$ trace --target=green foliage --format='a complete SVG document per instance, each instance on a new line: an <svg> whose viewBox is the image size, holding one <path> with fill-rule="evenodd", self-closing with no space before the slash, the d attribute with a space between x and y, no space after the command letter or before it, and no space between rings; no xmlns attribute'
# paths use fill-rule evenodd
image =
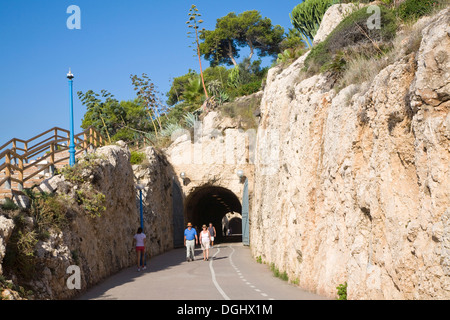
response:
<svg viewBox="0 0 450 320"><path fill-rule="evenodd" d="M400 18L405 21L412 21L416 20L425 15L429 14L436 8L440 5L440 1L436 0L406 0L398 6L397 12Z"/></svg>
<svg viewBox="0 0 450 320"><path fill-rule="evenodd" d="M36 194L29 189L26 192L31 201L31 205L30 212L35 221L38 234L40 239L44 239L48 236L48 231L52 229L61 230L68 225L68 221L66 214L67 209L64 200L58 196L41 192Z"/></svg>
<svg viewBox="0 0 450 320"><path fill-rule="evenodd" d="M170 106L172 106L184 100L183 95L185 91L186 86L189 84L189 80L195 76L196 72L195 71L190 69L188 73L184 75L177 77L173 79L171 87L169 91L166 95L168 99L166 103Z"/></svg>
<svg viewBox="0 0 450 320"><path fill-rule="evenodd" d="M301 56L306 52L305 42L303 42L301 34L297 29L290 29L282 43L280 44L280 48L282 52L278 54L276 64L288 65L297 59Z"/></svg>
<svg viewBox="0 0 450 320"><path fill-rule="evenodd" d="M13 218L15 225L15 227L6 247L6 253L4 259L4 266L6 270L14 270L14 273L21 278L28 280L32 279L35 274L35 250L34 248L38 241L38 233L30 227L27 222L28 217L25 212L22 212Z"/></svg>
<svg viewBox="0 0 450 320"><path fill-rule="evenodd" d="M191 105L200 105L202 104L205 97L204 98L204 93L201 78L199 75L194 75L189 79L188 83L185 88L183 95L183 100L187 103Z"/></svg>
<svg viewBox="0 0 450 320"><path fill-rule="evenodd" d="M308 47L312 47L312 40L316 34L326 10L333 4L337 2L334 0L306 0L295 7L290 15L292 24L299 32L301 37L308 46Z"/></svg>
<svg viewBox="0 0 450 320"><path fill-rule="evenodd" d="M144 160L145 158L145 154L141 152L135 151L131 151L130 162L133 165L137 165L141 164Z"/></svg>
<svg viewBox="0 0 450 320"><path fill-rule="evenodd" d="M316 73L331 70L338 71L342 71L349 60L351 60L353 53L358 51L357 48L363 48L366 56L383 55L385 50L382 45L388 43L395 35L397 27L395 15L388 9L381 5L381 28L368 29L367 22L372 13L367 13L367 7L361 9L354 12L345 18L330 34L325 40L314 47L309 54L305 61L306 70L310 73Z"/></svg>
<svg viewBox="0 0 450 320"><path fill-rule="evenodd" d="M85 177L89 177L98 165L98 159L103 159L94 153L92 153L85 156L72 167L67 166L62 169L61 173L66 180L76 184L79 188L75 190L76 198L76 203L93 218L101 216L106 209L105 205L106 201L105 195L94 189L92 183L86 183Z"/></svg>
<svg viewBox="0 0 450 320"><path fill-rule="evenodd" d="M232 87L233 88L237 88L241 85L240 70L239 66L234 67L229 75L228 80L228 86Z"/></svg>
<svg viewBox="0 0 450 320"><path fill-rule="evenodd" d="M281 43L280 44L280 51L282 52L286 50L293 49L298 50L296 49L301 49L305 51L306 47L305 43L303 42L301 33L296 29L295 28L293 29L289 29L288 33L286 33L285 37Z"/></svg>
<svg viewBox="0 0 450 320"><path fill-rule="evenodd" d="M119 101L113 98L113 95L105 90L101 90L101 96L93 91L90 90L85 93L79 91L77 94L83 105L87 106L87 111L84 116L81 127L85 129L91 126L95 128L103 135L110 138L119 128L120 119L126 116L125 111L121 107Z"/></svg>
<svg viewBox="0 0 450 320"><path fill-rule="evenodd" d="M282 272L276 267L274 263L271 263L270 266L271 271L272 271L274 276L278 278L279 278L284 281L288 281L289 279L286 271Z"/></svg>
<svg viewBox="0 0 450 320"><path fill-rule="evenodd" d="M285 49L282 53L278 54L277 63L280 64L289 64L297 59L302 56L305 52L304 48L301 46L297 48Z"/></svg>
<svg viewBox="0 0 450 320"><path fill-rule="evenodd" d="M241 99L226 103L220 108L220 112L224 115L228 117L235 118L239 118L241 124L244 129L253 129L257 128L258 124L254 117L254 113L259 107L261 102L262 96L260 95L258 96L254 95L241 98Z"/></svg>
<svg viewBox="0 0 450 320"><path fill-rule="evenodd" d="M123 140L129 143L133 141L135 131L131 134L132 129L140 131L149 131L152 127L151 117L146 107L147 103L144 103L143 96L133 101L123 101L119 102L113 95L105 90L101 90L101 95L90 90L85 93L79 91L78 95L83 105L85 105L87 110L83 118L81 128L86 129L91 126L97 129L103 136L107 137L110 143L114 141Z"/></svg>
<svg viewBox="0 0 450 320"><path fill-rule="evenodd" d="M90 153L85 156L72 167L66 166L61 169L61 174L64 176L65 180L69 181L76 184L81 184L85 182L83 173L87 169L92 170L93 167L98 165L97 163L97 159L102 159L94 153Z"/></svg>
<svg viewBox="0 0 450 320"><path fill-rule="evenodd" d="M162 132L161 131L161 136L163 137L170 138L176 131L183 130L183 128L180 124L176 123L167 123Z"/></svg>
<svg viewBox="0 0 450 320"><path fill-rule="evenodd" d="M268 68L261 68L261 60L254 60L252 63L249 58L246 58L234 68L227 69L221 66L211 67L205 69L204 76L208 89L219 106L231 101L235 98L254 93L261 89L261 84L267 74ZM192 112L201 106L205 98L203 94L200 77L198 74L191 70L186 74L174 79L172 86L168 94L169 101L176 101L176 104L167 115L168 123L183 123L185 112ZM176 91L177 95L173 95Z"/></svg>
<svg viewBox="0 0 450 320"><path fill-rule="evenodd" d="M283 38L284 30L280 25L273 26L270 18L262 18L261 13L255 10L247 11L237 15L233 12L224 17L218 19L215 30L202 30L200 33L200 39L204 41L200 45L200 50L203 56L214 66L221 64L232 65L238 66L236 61L239 57L239 48L246 47L250 48L250 53L249 58L251 59L256 51L259 57L268 56L275 56L279 51L279 46Z"/></svg>
<svg viewBox="0 0 450 320"><path fill-rule="evenodd" d="M77 202L92 218L99 218L106 210L106 196L102 193L94 189L90 186L86 188L81 188L80 190L76 190Z"/></svg>
<svg viewBox="0 0 450 320"><path fill-rule="evenodd" d="M183 116L184 122L187 128L192 128L194 127L196 122L199 121L198 116L191 112L188 112Z"/></svg>
<svg viewBox="0 0 450 320"><path fill-rule="evenodd" d="M338 297L337 300L347 300L347 282L343 283L345 284L341 284L337 287L335 288L338 290L337 293Z"/></svg>
<svg viewBox="0 0 450 320"><path fill-rule="evenodd" d="M158 131L157 123L160 131L162 129L160 115L166 111L164 106L161 101L159 97L159 93L156 89L156 87L147 74L143 73L140 78L136 75L131 75L130 77L138 98L148 113L148 117L156 134ZM141 129L142 132L146 130Z"/></svg>
<svg viewBox="0 0 450 320"><path fill-rule="evenodd" d="M0 291L1 293L2 289L7 289L15 291L19 294L19 296L23 298L28 299L34 294L31 290L25 290L24 287L14 284L11 282L6 280L4 276L0 274ZM5 299L0 294L0 300L1 300Z"/></svg>
<svg viewBox="0 0 450 320"><path fill-rule="evenodd" d="M111 142L116 142L121 140L127 143L133 142L137 138L138 134L136 132L131 129L127 128L122 128L118 130L111 139Z"/></svg>
<svg viewBox="0 0 450 320"><path fill-rule="evenodd" d="M257 81L259 80L252 82L244 84L238 87L236 91L235 90L237 98L238 97L250 95L257 92L261 90L261 81Z"/></svg>
<svg viewBox="0 0 450 320"><path fill-rule="evenodd" d="M7 198L8 199L5 199L4 203L0 205L1 208L6 211L11 211L19 209L19 208L11 199Z"/></svg>

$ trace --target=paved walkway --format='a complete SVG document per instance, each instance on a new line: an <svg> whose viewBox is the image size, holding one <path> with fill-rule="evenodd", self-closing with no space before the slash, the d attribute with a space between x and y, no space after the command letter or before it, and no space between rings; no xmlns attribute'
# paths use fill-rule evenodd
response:
<svg viewBox="0 0 450 320"><path fill-rule="evenodd" d="M82 300L93 299L146 300L298 300L320 300L325 298L302 290L295 286L273 276L267 265L257 263L251 256L249 248L244 246L240 243L219 244L210 250L210 261L203 261L201 249L196 249L196 260L192 262L185 262L185 249L176 249L151 259L148 263L147 270L139 272L133 267L124 270L91 289L78 299Z"/></svg>

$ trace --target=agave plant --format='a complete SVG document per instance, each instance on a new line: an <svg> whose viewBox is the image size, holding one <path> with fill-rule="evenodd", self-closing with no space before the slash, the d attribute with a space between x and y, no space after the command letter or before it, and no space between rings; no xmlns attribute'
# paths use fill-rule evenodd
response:
<svg viewBox="0 0 450 320"><path fill-rule="evenodd" d="M159 134L163 137L171 137L176 131L183 130L182 126L177 123L168 123Z"/></svg>
<svg viewBox="0 0 450 320"><path fill-rule="evenodd" d="M230 99L229 95L226 92L220 91L218 96L215 98L217 103L219 104L217 105L223 105L224 103L229 101Z"/></svg>
<svg viewBox="0 0 450 320"><path fill-rule="evenodd" d="M190 111L183 116L184 120L184 122L188 128L193 128L198 120L198 116Z"/></svg>

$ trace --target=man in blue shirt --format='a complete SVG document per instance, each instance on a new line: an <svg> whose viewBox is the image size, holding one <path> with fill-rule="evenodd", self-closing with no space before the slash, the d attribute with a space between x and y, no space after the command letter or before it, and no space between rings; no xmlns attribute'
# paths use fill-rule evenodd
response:
<svg viewBox="0 0 450 320"><path fill-rule="evenodd" d="M187 252L187 261L189 262L194 260L195 252L194 254L195 244L198 244L198 237L195 228L192 228L192 224L190 222L187 224L187 228L184 232L184 245L186 246Z"/></svg>

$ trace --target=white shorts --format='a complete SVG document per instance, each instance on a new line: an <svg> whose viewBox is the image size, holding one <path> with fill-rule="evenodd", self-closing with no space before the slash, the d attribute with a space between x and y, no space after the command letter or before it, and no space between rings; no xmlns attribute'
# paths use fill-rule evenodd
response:
<svg viewBox="0 0 450 320"><path fill-rule="evenodd" d="M203 250L209 249L210 248L210 244L209 240L205 240L207 241L202 241L201 245Z"/></svg>
<svg viewBox="0 0 450 320"><path fill-rule="evenodd" d="M215 237L211 236L211 242L214 242L214 238Z"/></svg>

